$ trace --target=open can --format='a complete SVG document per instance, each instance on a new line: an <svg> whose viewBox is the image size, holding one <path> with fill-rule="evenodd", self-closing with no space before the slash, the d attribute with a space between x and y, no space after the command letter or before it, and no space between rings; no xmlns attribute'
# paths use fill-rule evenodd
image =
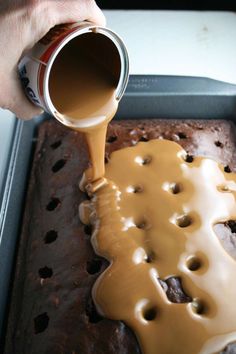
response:
<svg viewBox="0 0 236 354"><path fill-rule="evenodd" d="M50 88L50 78L57 59L65 48L72 45L73 41L83 38L83 46L78 47L78 56L86 49L86 38L94 40L92 44L94 60L100 59L104 68L111 70L116 77L116 98L119 102L124 93L128 82L129 72L129 62L128 53L124 43L119 36L108 28L97 26L88 22L81 22L70 24L60 25L55 27L43 38L33 48L21 61L19 65L19 71L21 79L27 95L33 103L40 107L53 116L66 126L73 127L73 125L60 111L53 100Z"/></svg>

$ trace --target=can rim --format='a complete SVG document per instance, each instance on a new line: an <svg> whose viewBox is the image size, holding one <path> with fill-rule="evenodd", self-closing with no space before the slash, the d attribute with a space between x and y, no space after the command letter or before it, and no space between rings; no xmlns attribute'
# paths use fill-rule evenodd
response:
<svg viewBox="0 0 236 354"><path fill-rule="evenodd" d="M109 29L104 27L93 25L89 25L84 28L79 28L65 37L57 48L53 51L51 56L46 65L43 85L43 89L45 100L46 107L49 113L50 113L57 118L57 116L60 117L60 121L64 120L63 121L64 124L68 125L65 119L62 119L62 116L57 110L52 101L50 97L49 88L49 79L52 66L55 60L59 53L65 46L68 43L80 34L92 32L96 29L96 33L100 33L104 35L110 39L115 45L118 51L120 57L121 63L121 71L119 81L116 90L116 97L119 102L124 93L128 83L129 75L129 58L127 49L124 43L120 37L116 33Z"/></svg>

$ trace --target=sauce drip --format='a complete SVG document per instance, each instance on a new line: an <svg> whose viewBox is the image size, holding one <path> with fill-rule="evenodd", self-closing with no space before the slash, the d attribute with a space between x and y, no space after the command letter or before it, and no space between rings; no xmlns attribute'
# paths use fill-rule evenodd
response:
<svg viewBox="0 0 236 354"><path fill-rule="evenodd" d="M176 143L165 140L153 140L114 152L106 168L105 176L108 183L95 192L91 200L80 205L80 217L84 223L93 225L92 243L96 253L110 260L110 265L98 279L93 289L93 298L100 313L111 319L123 321L134 330L144 354L179 354L214 353L220 351L230 342L236 339L236 287L234 279L236 272L236 262L225 250L213 230L213 225L236 219L236 174L224 172L224 168L212 159L197 157L189 160L185 151ZM159 280L165 280L172 276L179 277L182 282L183 290L193 300L189 303L174 304L168 300Z"/></svg>

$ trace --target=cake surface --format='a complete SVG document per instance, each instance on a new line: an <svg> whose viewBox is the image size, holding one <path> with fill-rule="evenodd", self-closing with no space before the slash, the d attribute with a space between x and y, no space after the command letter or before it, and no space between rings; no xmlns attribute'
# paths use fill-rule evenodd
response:
<svg viewBox="0 0 236 354"><path fill-rule="evenodd" d="M107 261L95 255L90 244L91 229L81 224L78 217L78 205L87 197L78 189L78 183L89 162L85 143L81 134L68 130L54 121L49 121L42 124L39 129L38 141L33 164L18 255L9 321L7 343L5 353L37 354L82 353L123 353L141 353L134 334L121 322L100 318L91 300L91 289L98 276L108 265ZM178 142L189 154L211 157L223 164L228 171L235 170L236 164L234 127L232 123L221 121L185 121L149 120L135 121L112 122L109 127L106 148L106 158L107 162L112 151L144 141L157 138L171 139ZM236 243L235 233L236 227L234 220L216 227L216 232L227 250L234 258ZM172 302L190 302L189 296L182 291L180 279L171 278L163 286ZM224 353L234 353L236 346L232 344L225 349Z"/></svg>

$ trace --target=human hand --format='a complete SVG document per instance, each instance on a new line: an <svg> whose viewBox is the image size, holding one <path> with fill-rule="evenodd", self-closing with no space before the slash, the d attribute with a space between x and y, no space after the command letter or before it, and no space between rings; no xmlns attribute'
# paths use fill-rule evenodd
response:
<svg viewBox="0 0 236 354"><path fill-rule="evenodd" d="M0 77L1 81L0 86L0 108L8 109L15 113L17 117L24 119L29 119L36 115L41 113L40 109L32 104L25 95L18 74L18 64L23 55L29 50L54 26L60 24L87 20L99 25L105 25L105 18L103 14L96 4L94 0L0 0Z"/></svg>

